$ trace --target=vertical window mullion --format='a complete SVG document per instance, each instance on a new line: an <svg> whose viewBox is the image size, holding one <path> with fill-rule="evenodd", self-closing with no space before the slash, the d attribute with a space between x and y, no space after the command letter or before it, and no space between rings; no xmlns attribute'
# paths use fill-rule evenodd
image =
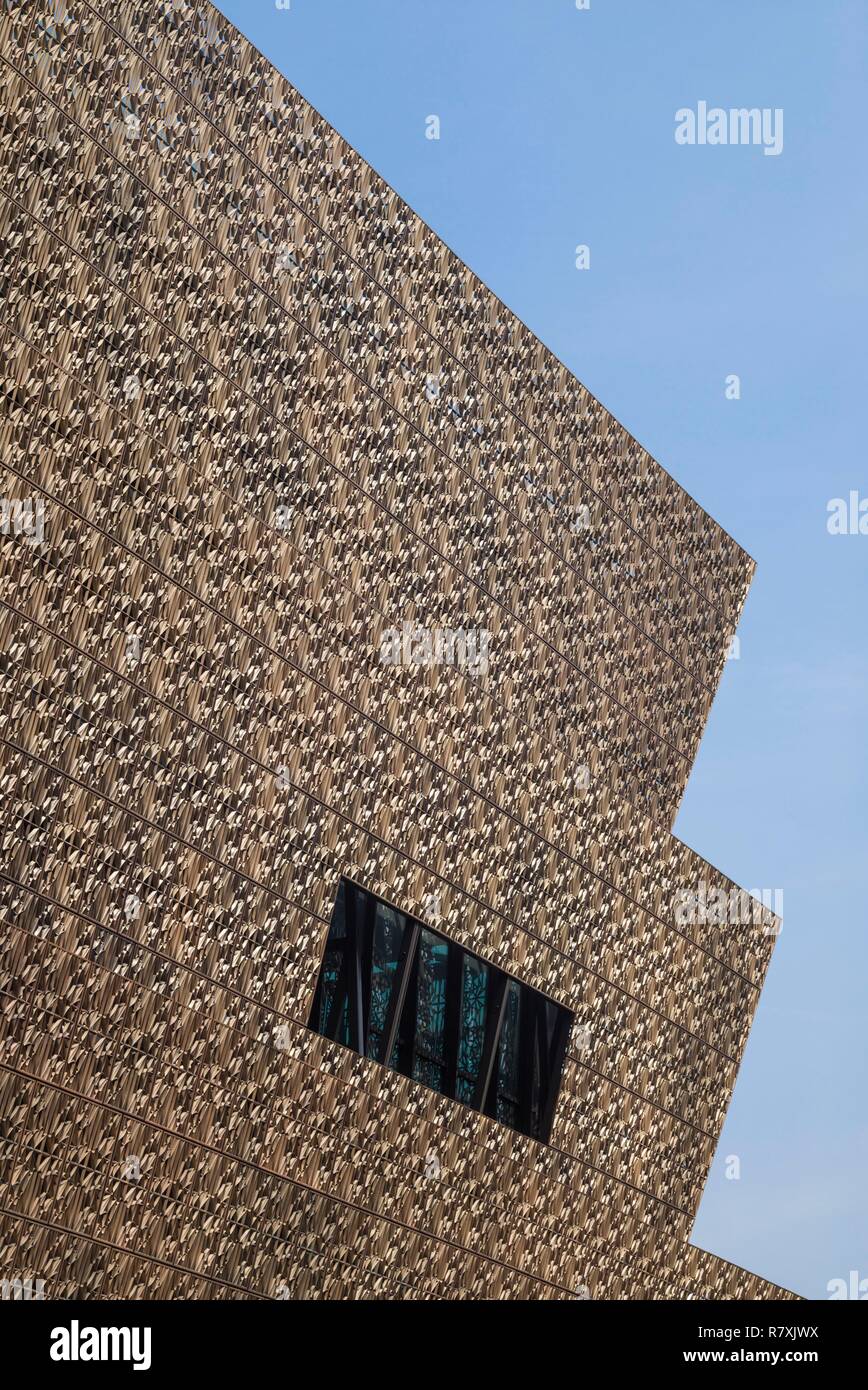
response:
<svg viewBox="0 0 868 1390"><path fill-rule="evenodd" d="M542 1133L545 1105L549 1087L553 1082L550 1072L550 1064L551 1042L549 1024L549 1003L545 998L539 997L536 1017L535 1040L535 1058L536 1064L535 1081L537 1085L536 1123L533 1127L533 1137L540 1138ZM554 1083L559 1083L559 1073Z"/></svg>
<svg viewBox="0 0 868 1390"><path fill-rule="evenodd" d="M341 962L338 972L330 1011L326 1026L325 1036L332 1041L337 1041L348 992L348 980L350 953L348 949L348 943L344 941L341 956Z"/></svg>
<svg viewBox="0 0 868 1390"><path fill-rule="evenodd" d="M360 1053L367 1056L370 1024L374 936L377 908L377 900L373 894L367 892L360 895L364 900L364 911L359 913L357 919L360 938L357 943L357 957L360 982Z"/></svg>
<svg viewBox="0 0 868 1390"><path fill-rule="evenodd" d="M540 1130L539 1137L543 1142L548 1143L554 1116L554 1111L560 1088L560 1082L572 1020L571 1015L564 1008L557 1008L555 1017L554 1036L544 1061L543 1078L544 1099L540 1105Z"/></svg>
<svg viewBox="0 0 868 1390"><path fill-rule="evenodd" d="M492 968L489 974L489 994L487 1007L485 1039L474 1103L474 1109L488 1111L488 1104L492 1094L496 1097L496 1077L499 1045L508 994L508 978L503 971Z"/></svg>
<svg viewBox="0 0 868 1390"><path fill-rule="evenodd" d="M347 933L346 956L345 960L349 995L349 1044L357 1052L364 1053L364 1010L362 956L363 935L361 917L363 906L358 888L348 882L347 887L348 894L346 915Z"/></svg>
<svg viewBox="0 0 868 1390"><path fill-rule="evenodd" d="M392 986L387 1014L380 1060L384 1065L390 1066L395 1044L398 1039L403 1014L410 985L416 966L416 960L421 932L420 924L414 921L407 924L404 936L399 960ZM399 1071L403 1069L399 1063Z"/></svg>
<svg viewBox="0 0 868 1390"><path fill-rule="evenodd" d="M527 1134L531 1133L531 1126L534 1072L534 1055L537 1039L537 1013L541 998L533 991L527 988L520 990L520 1002L518 1014L519 1043L518 1092L519 1103L518 1112L518 1121L520 1130Z"/></svg>
<svg viewBox="0 0 868 1390"><path fill-rule="evenodd" d="M444 1093L454 1098L457 1091L457 1076L461 1015L464 950L450 941L448 949L448 964L445 1015L445 1040Z"/></svg>
<svg viewBox="0 0 868 1390"><path fill-rule="evenodd" d="M407 982L405 994L398 1024L398 1060L397 1069L404 1075L412 1076L416 1030L418 995L419 960L421 936L421 929L417 923L412 955L408 961Z"/></svg>

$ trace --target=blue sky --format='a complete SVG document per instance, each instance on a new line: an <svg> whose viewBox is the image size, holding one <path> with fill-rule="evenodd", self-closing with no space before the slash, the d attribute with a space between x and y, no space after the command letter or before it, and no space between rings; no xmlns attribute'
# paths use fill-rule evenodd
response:
<svg viewBox="0 0 868 1390"><path fill-rule="evenodd" d="M868 658L866 603L868 536L827 534L827 502L855 490L868 499L866 406L868 10L863 0L597 0L584 12L571 0L293 0L287 12L267 0L221 1L226 14L759 563L740 630L741 658L728 664L676 826L679 836L742 885L784 889L784 923L694 1232L694 1242L812 1298L826 1298L830 1279L868 1276L866 942ZM776 158L755 147L678 146L674 112L702 100L711 106L783 108L785 145ZM724 382L732 372L741 379L741 399L726 400ZM578 243L591 247L590 270L574 268ZM440 141L424 138L429 114L441 119ZM724 1159L739 1156L742 1177L728 1181Z"/></svg>

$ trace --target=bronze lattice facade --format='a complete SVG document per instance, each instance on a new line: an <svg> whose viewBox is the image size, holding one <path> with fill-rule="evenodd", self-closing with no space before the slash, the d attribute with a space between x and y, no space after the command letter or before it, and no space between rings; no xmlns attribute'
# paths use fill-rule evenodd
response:
<svg viewBox="0 0 868 1390"><path fill-rule="evenodd" d="M774 942L775 919L719 928L677 920L679 895L731 885L670 833L751 575L752 561L212 7L199 3L6 3L2 8L0 268L2 275L2 1040L2 1276L44 1280L45 1297L756 1298L782 1291L688 1244L693 1221ZM571 1028L547 1144L307 1027L340 881L365 889L570 1012ZM486 661L400 657L407 632L485 633Z"/></svg>

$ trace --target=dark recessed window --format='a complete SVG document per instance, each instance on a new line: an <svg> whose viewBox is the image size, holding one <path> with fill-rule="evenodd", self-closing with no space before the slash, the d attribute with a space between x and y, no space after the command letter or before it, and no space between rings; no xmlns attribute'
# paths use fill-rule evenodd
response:
<svg viewBox="0 0 868 1390"><path fill-rule="evenodd" d="M315 1031L535 1138L548 1141L572 1017L568 1010L344 878L339 887L309 1022Z"/></svg>

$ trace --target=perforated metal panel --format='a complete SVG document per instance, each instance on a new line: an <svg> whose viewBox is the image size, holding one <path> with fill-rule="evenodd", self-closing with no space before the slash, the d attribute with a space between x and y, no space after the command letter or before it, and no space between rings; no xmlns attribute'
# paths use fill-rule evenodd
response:
<svg viewBox="0 0 868 1390"><path fill-rule="evenodd" d="M723 928L678 923L679 893L733 886L669 833L752 572L752 562L210 5L181 3L56 6L38 1L2 10L0 264L2 758L2 1273L43 1278L50 1297L779 1297L782 1291L687 1244L772 947L776 919ZM549 1145L542 1145L306 1029L331 908L342 874L433 926L576 1014ZM484 667L383 662L384 641L404 629L486 632Z"/></svg>

